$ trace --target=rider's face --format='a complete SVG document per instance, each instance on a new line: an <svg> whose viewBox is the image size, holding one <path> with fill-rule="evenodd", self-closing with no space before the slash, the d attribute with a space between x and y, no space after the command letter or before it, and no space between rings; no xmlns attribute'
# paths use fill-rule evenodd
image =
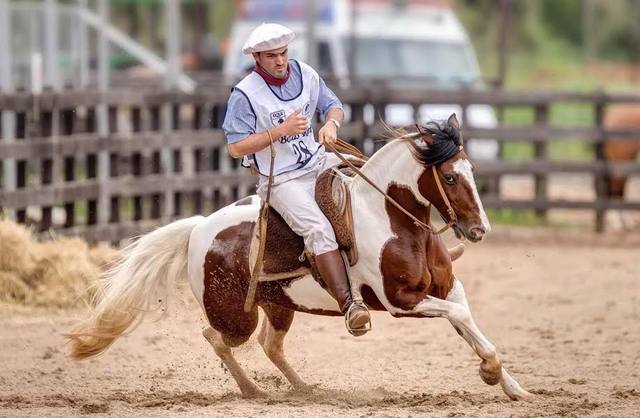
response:
<svg viewBox="0 0 640 418"><path fill-rule="evenodd" d="M283 78L286 76L288 65L288 46L272 50L253 53L254 58L267 73L277 78Z"/></svg>

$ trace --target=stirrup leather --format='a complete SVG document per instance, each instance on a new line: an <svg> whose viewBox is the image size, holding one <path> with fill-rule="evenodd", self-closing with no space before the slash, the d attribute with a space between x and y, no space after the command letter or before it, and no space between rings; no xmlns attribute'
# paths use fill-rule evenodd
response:
<svg viewBox="0 0 640 418"><path fill-rule="evenodd" d="M345 320L345 326L347 330L350 334L355 336L359 336L363 335L368 332L372 330L371 318L368 309L364 303L357 301L355 301L350 304L348 309L344 316ZM352 312L355 308L364 309L369 316L369 320L363 327L357 328L351 328L349 319L350 319Z"/></svg>

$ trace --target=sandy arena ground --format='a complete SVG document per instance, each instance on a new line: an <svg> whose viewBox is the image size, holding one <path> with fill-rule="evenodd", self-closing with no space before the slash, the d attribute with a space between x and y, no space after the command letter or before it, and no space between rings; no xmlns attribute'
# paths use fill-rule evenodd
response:
<svg viewBox="0 0 640 418"><path fill-rule="evenodd" d="M305 380L318 386L312 394L296 394L264 355L255 338L235 352L240 362L270 395L266 400L244 400L234 382L199 332L205 324L191 296L176 302L168 319L143 325L132 334L121 339L105 355L78 364L66 359L63 332L69 329L79 312L16 311L0 315L0 416L69 416L89 414L121 416L309 416L427 416L450 417L473 416L564 416L631 417L640 415L640 240L615 236L576 238L563 233L521 233L509 231L496 232L481 244L470 246L454 268L464 283L477 323L498 348L504 364L523 387L537 395L532 402L510 402L499 386L486 386L478 376L478 358L445 319L395 319L384 313L374 313L374 332L357 339L347 335L341 320L298 314L285 345L291 362Z"/></svg>

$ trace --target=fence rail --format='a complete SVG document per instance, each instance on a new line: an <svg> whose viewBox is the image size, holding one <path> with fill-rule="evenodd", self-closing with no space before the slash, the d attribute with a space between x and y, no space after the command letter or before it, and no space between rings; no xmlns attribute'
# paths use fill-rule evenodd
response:
<svg viewBox="0 0 640 418"><path fill-rule="evenodd" d="M116 90L106 93L91 91L46 92L40 95L22 94L0 94L0 160L2 164L0 207L20 222L34 222L42 230L81 235L90 240L118 241L176 217L208 212L252 192L255 180L227 154L221 125L229 88L221 87L201 89L195 94L166 91ZM369 120L364 113L369 105L381 116L387 104L408 104L416 110L423 104L455 104L461 106L465 138L493 139L503 143L532 143L534 148L534 159L520 162L498 160L480 162L478 172L493 184L483 196L485 206L495 208L533 209L542 216L549 208L590 209L594 211L596 228L602 231L604 211L608 209L640 210L640 203L608 199L606 195L606 178L611 175L631 175L640 173L640 166L631 162L611 164L603 160L602 141L606 138L633 140L640 137L640 131L605 130L602 124L606 107L613 103L640 103L640 96L600 92L580 93L446 91L393 89L383 86L370 86L335 91L350 108L350 120L340 132L341 136L363 149L375 152L388 132L384 122ZM466 108L476 104L488 104L497 108L522 107L534 111L533 123L523 126L501 125L495 128L479 128L466 121ZM594 177L595 200L587 201L553 200L547 197L547 176L551 173L586 173ZM591 107L594 123L590 126L555 126L550 123L550 108L559 103L585 104ZM535 196L527 200L502 199L495 179L504 174L531 175L535 180ZM583 141L595 147L595 160L582 162L550 160L548 146L552 141Z"/></svg>

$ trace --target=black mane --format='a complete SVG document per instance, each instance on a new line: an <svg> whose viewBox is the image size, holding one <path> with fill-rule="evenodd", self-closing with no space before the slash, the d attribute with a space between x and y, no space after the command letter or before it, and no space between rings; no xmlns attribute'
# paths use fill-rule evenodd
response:
<svg viewBox="0 0 640 418"><path fill-rule="evenodd" d="M428 123L419 129L421 133L431 135L432 141L421 146L413 143L414 155L423 165L427 166L437 165L449 159L459 152L462 146L462 137L459 129L453 126L447 121L441 121L439 122L433 121Z"/></svg>

